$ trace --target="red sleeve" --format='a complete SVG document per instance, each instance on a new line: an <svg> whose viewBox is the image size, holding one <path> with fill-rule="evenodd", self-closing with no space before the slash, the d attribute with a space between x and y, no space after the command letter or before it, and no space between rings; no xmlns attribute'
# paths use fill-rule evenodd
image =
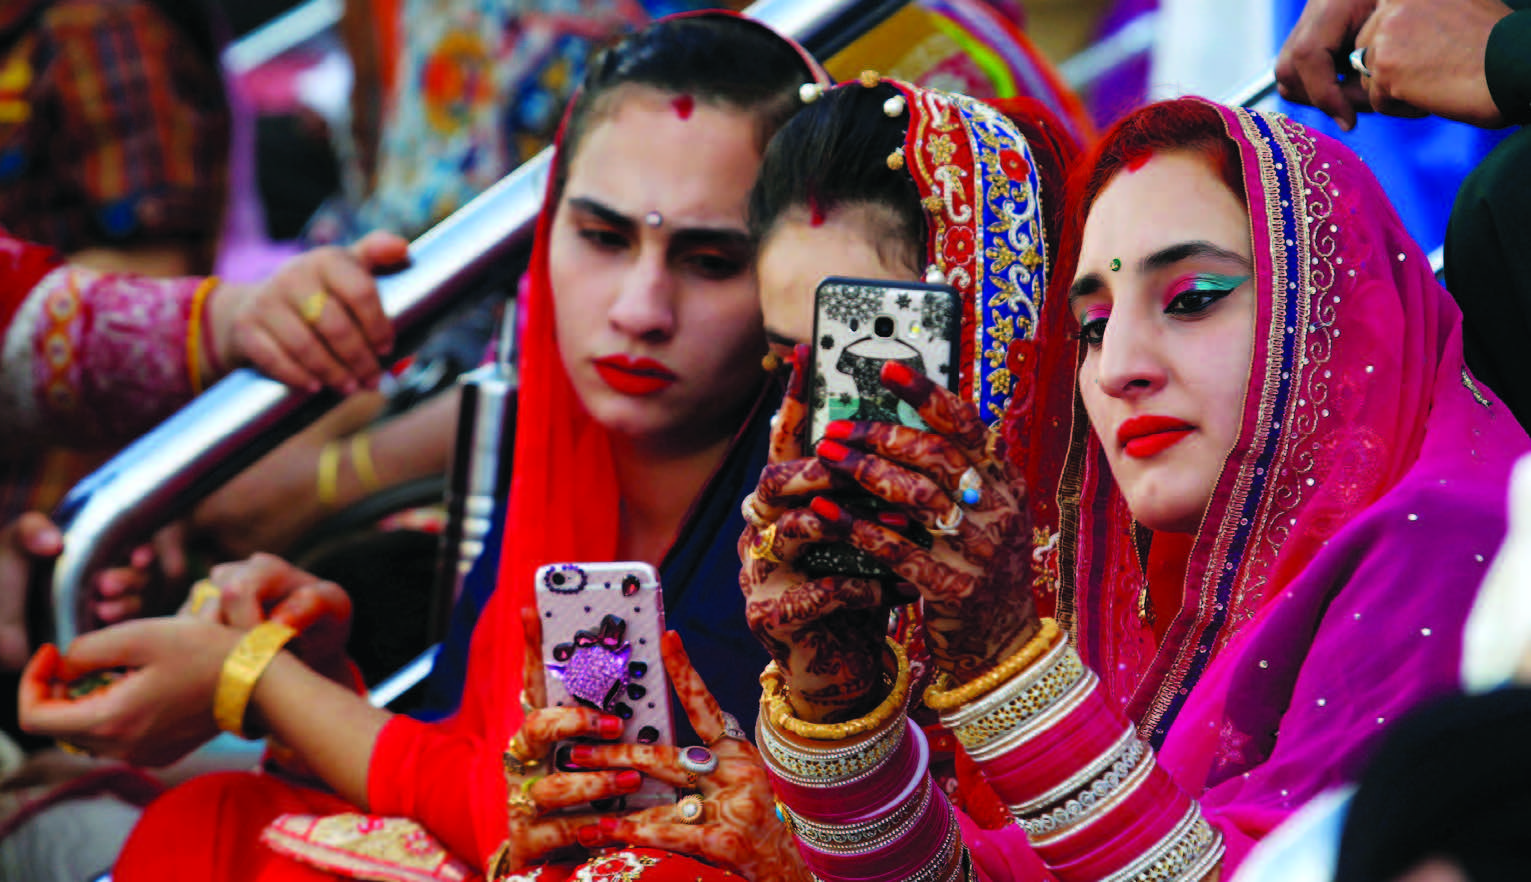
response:
<svg viewBox="0 0 1531 882"><path fill-rule="evenodd" d="M410 817L420 822L458 856L481 867L504 839L508 828L507 798L501 752L479 736L447 723L431 724L401 716L390 721L380 733L371 758L368 786L369 808L373 814Z"/></svg>

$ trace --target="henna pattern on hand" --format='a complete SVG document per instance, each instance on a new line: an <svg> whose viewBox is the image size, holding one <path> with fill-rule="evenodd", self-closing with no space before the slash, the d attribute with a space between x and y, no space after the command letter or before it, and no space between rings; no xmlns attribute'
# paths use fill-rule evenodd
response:
<svg viewBox="0 0 1531 882"><path fill-rule="evenodd" d="M769 551L780 563L751 552L761 540L762 528L748 524L737 545L741 560L740 587L746 599L746 614L751 630L783 670L796 712L813 721L827 721L854 715L853 711L877 696L887 612L883 586L876 581L851 577L810 579L791 565L802 547L825 540L822 521L804 506L809 498L845 482L814 458L802 458L800 436L807 414L798 383L773 422L770 460L760 479L752 503L763 522L774 524L774 541ZM806 357L800 347L796 363L803 364Z"/></svg>
<svg viewBox="0 0 1531 882"><path fill-rule="evenodd" d="M775 799L759 752L746 741L722 737L721 714L715 701L690 664L673 632L662 642L662 653L677 694L700 738L709 743L719 763L715 771L696 779L704 804L704 823L696 825L678 823L673 806L657 806L617 819L603 819L598 829L606 841L655 848L696 857L729 870L753 882L809 882L810 877L790 832L775 815ZM686 781L684 772L676 761L677 748L634 745L600 748L613 760L682 786Z"/></svg>
<svg viewBox="0 0 1531 882"><path fill-rule="evenodd" d="M974 467L982 484L978 503L961 507L962 518L955 535L936 535L930 550L877 523L817 502L813 507L830 535L841 535L916 586L924 598L927 643L936 666L964 682L987 671L1031 637L1039 626L1031 587L1031 522L1024 482L1007 456L1003 439L991 436L974 407L923 377L913 376L907 385L888 385L917 410L933 431L926 432L878 423L843 423L834 432L841 437L826 451L821 444L820 457L827 467L848 477L930 528L951 516L962 474Z"/></svg>

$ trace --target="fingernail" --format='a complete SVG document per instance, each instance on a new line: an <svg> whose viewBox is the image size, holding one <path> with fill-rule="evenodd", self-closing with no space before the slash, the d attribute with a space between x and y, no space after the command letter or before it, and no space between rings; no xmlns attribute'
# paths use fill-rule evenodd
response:
<svg viewBox="0 0 1531 882"><path fill-rule="evenodd" d="M614 739L621 736L625 728L624 723L619 717L604 716L599 719L597 726L598 734L605 739Z"/></svg>
<svg viewBox="0 0 1531 882"><path fill-rule="evenodd" d="M878 515L878 519L881 524L887 527L895 529L902 529L908 526L909 522L908 517L900 513L894 512L883 512Z"/></svg>
<svg viewBox="0 0 1531 882"><path fill-rule="evenodd" d="M824 437L828 439L841 440L846 440L850 438L854 429L854 425L851 421L845 420L837 420L829 423L826 427Z"/></svg>
<svg viewBox="0 0 1531 882"><path fill-rule="evenodd" d="M846 459L850 452L845 446L834 440L825 440L820 442L816 449L819 456L832 462L839 463Z"/></svg>
<svg viewBox="0 0 1531 882"><path fill-rule="evenodd" d="M831 522L837 522L843 517L843 510L837 503L824 497L814 497L810 503L810 508L814 513Z"/></svg>
<svg viewBox="0 0 1531 882"><path fill-rule="evenodd" d="M798 344L795 348L790 360L793 367L787 391L788 396L801 401L808 361L811 351L807 344Z"/></svg>
<svg viewBox="0 0 1531 882"><path fill-rule="evenodd" d="M605 840L602 828L605 824L599 824L595 825L588 825L580 827L576 832L577 841L582 845L587 846L593 846L598 845Z"/></svg>
<svg viewBox="0 0 1531 882"><path fill-rule="evenodd" d="M643 777L641 773L633 770L628 770L618 774L615 779L615 783L618 789L625 793L635 792L642 785Z"/></svg>
<svg viewBox="0 0 1531 882"><path fill-rule="evenodd" d="M880 375L883 381L903 387L908 387L913 383L915 375L908 366L898 361L886 361Z"/></svg>
<svg viewBox="0 0 1531 882"><path fill-rule="evenodd" d="M598 828L605 838L614 838L621 822L618 818L604 817L598 821Z"/></svg>
<svg viewBox="0 0 1531 882"><path fill-rule="evenodd" d="M360 387L354 379L347 380L342 386L341 391L346 395L351 395L356 393Z"/></svg>
<svg viewBox="0 0 1531 882"><path fill-rule="evenodd" d="M570 751L570 759L575 763L583 766L592 763L595 759L595 750L593 746L587 745L574 745Z"/></svg>

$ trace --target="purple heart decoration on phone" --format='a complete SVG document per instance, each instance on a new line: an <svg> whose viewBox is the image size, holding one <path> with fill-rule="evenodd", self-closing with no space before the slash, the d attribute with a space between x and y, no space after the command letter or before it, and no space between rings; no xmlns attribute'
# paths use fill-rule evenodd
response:
<svg viewBox="0 0 1531 882"><path fill-rule="evenodd" d="M618 699L625 697L636 699L647 693L644 687L630 681L646 674L647 665L631 662L632 646L625 638L626 622L619 617L608 615L603 618L598 631L579 630L574 635L572 641L555 645L552 657L562 664L550 665L548 670L563 681L571 696L583 703L625 719L632 717L632 708Z"/></svg>

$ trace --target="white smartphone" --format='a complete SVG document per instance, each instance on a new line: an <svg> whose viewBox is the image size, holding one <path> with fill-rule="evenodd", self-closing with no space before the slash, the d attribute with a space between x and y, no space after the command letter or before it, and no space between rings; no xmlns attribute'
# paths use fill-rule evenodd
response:
<svg viewBox="0 0 1531 882"><path fill-rule="evenodd" d="M546 673L547 698L549 707L589 707L626 720L623 743L672 745L675 741L669 686L659 649L664 627L663 597L656 571L644 562L554 563L537 570L535 591L542 632L541 654ZM632 810L676 801L675 787L647 778L642 789L612 804L597 803L600 810ZM554 765L561 771L580 771L568 756L574 741L555 746Z"/></svg>

